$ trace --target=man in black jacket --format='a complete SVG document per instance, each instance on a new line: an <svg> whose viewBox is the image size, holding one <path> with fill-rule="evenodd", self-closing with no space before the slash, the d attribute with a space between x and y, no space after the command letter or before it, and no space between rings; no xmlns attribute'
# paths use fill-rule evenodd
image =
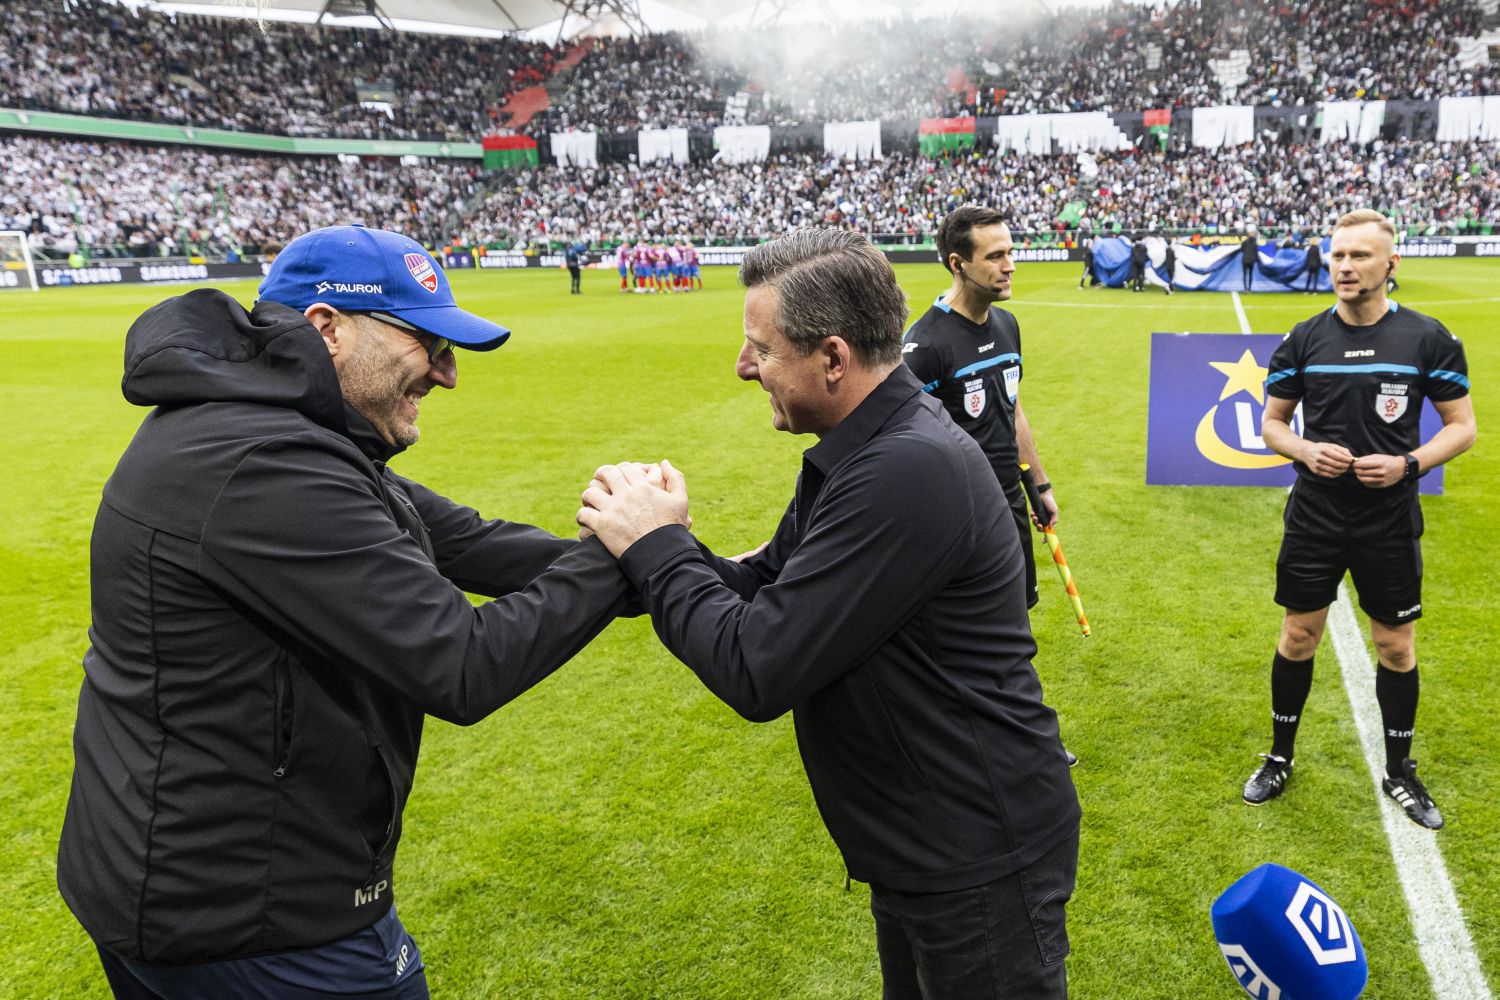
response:
<svg viewBox="0 0 1500 1000"><path fill-rule="evenodd" d="M1131 249L1131 267L1129 283L1132 291L1139 292L1144 291L1146 269L1149 255L1145 240L1144 234L1136 233Z"/></svg>
<svg viewBox="0 0 1500 1000"><path fill-rule="evenodd" d="M1313 294L1317 293L1323 265L1322 266L1321 240L1314 234L1307 240L1307 245L1304 271L1306 276L1304 289L1306 293Z"/></svg>
<svg viewBox="0 0 1500 1000"><path fill-rule="evenodd" d="M629 585L600 543L565 541L532 527L490 520L392 472L386 463L420 437L416 422L425 395L456 384L455 347L489 351L510 332L457 308L443 272L423 247L394 233L340 226L303 235L278 255L249 313L221 291L199 290L162 303L140 317L126 336L124 394L133 404L154 405L105 487L91 542L93 617L74 739L75 767L59 851L58 881L63 897L97 946L112 988L122 997L367 995L426 997L421 957L395 914L393 866L426 714L461 724L475 723L558 668L625 608ZM464 591L496 598L476 608Z"/></svg>
<svg viewBox="0 0 1500 1000"><path fill-rule="evenodd" d="M1074 890L1080 811L1052 710L1044 704L1034 668L1021 547L1005 496L985 455L900 361L906 302L888 263L862 235L832 230L803 230L748 252L740 273L748 289L738 375L768 391L774 428L820 438L805 454L792 502L767 546L734 561L715 556L689 534L684 478L664 462L665 490L654 487L635 466L603 467L585 495L578 522L603 540L641 595L660 639L720 698L752 722L793 712L800 751L820 811L852 878L869 882L886 998L1064 998L1065 904Z"/></svg>
<svg viewBox="0 0 1500 1000"><path fill-rule="evenodd" d="M1241 243L1242 290L1250 291L1253 286L1255 269L1259 261L1259 247L1256 229L1250 228Z"/></svg>

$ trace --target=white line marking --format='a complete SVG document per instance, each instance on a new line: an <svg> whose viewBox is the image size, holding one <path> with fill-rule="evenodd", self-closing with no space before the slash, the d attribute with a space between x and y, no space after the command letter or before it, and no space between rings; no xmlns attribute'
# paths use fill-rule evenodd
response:
<svg viewBox="0 0 1500 1000"><path fill-rule="evenodd" d="M1231 291L1232 301L1243 334L1250 334L1252 331L1238 291Z"/></svg>
<svg viewBox="0 0 1500 1000"><path fill-rule="evenodd" d="M1420 956L1427 967L1436 1000L1493 1000L1433 832L1419 827L1382 790L1385 751L1380 713L1374 690L1375 672L1343 583L1328 616L1329 633L1341 670L1365 757L1381 807L1382 820L1409 909Z"/></svg>

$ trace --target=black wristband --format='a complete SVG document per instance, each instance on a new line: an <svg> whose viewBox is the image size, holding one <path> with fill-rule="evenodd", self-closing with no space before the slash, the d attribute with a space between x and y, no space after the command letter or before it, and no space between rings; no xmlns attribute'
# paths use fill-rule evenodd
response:
<svg viewBox="0 0 1500 1000"><path fill-rule="evenodd" d="M1048 482L1037 483L1036 488L1038 494L1044 494L1048 492L1052 489L1052 484Z"/></svg>
<svg viewBox="0 0 1500 1000"><path fill-rule="evenodd" d="M1414 480L1418 479L1421 473L1419 460L1412 454L1409 453L1405 455L1405 468L1403 478L1405 480Z"/></svg>

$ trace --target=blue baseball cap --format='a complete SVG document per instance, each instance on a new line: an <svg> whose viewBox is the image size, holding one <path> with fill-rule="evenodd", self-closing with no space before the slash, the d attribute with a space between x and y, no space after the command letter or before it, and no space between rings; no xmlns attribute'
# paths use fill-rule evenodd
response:
<svg viewBox="0 0 1500 1000"><path fill-rule="evenodd" d="M300 310L320 302L346 312L384 312L427 332L472 350L492 350L509 338L510 330L458 308L444 271L428 251L412 239L397 233L353 225L320 228L293 239L276 257L259 288L259 299L279 303Z"/></svg>

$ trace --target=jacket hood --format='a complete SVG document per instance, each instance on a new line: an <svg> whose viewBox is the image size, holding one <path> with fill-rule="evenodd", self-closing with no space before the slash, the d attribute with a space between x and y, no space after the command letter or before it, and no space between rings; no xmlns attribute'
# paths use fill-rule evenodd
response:
<svg viewBox="0 0 1500 1000"><path fill-rule="evenodd" d="M348 435L344 404L336 371L321 338L301 313L280 303L260 302L249 312L224 292L202 288L162 302L141 315L127 332L122 390L126 399L135 405L176 406L215 402L255 403L294 409L318 424Z"/></svg>

